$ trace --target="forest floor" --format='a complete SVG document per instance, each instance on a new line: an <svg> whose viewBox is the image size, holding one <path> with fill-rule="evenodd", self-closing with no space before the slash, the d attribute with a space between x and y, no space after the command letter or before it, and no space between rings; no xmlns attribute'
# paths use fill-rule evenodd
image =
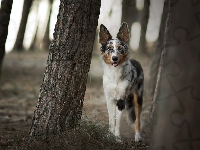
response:
<svg viewBox="0 0 200 150"><path fill-rule="evenodd" d="M40 86L43 80L43 75L45 70L48 53L46 52L36 52L32 53L28 52L22 53L8 53L5 57L2 71L0 89L0 149L14 149L13 145L18 138L19 134L24 134L28 137L28 133L31 126L33 115L36 105L39 93ZM108 124L108 116L105 99L103 91L102 82L102 75L103 73L101 59L100 61L99 56L94 55L91 63L86 93L84 102L83 113L84 118L93 122L101 122L104 124ZM134 140L134 130L129 126L126 121L126 114L124 113L121 126L121 132L123 137L129 139ZM133 57L140 61L144 70L145 78L145 85L149 79L148 73L149 69L150 59L146 57L140 57L136 55ZM145 115L148 114L151 102L144 99L144 106L142 116L145 120Z"/></svg>

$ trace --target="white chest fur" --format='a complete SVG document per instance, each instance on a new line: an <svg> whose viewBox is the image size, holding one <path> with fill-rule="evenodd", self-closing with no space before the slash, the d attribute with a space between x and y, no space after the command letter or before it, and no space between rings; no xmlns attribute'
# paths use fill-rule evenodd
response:
<svg viewBox="0 0 200 150"><path fill-rule="evenodd" d="M104 92L107 98L105 99L114 100L118 100L124 96L125 96L126 90L129 84L129 81L121 78L121 73L123 68L120 66L116 67L110 66L106 64L104 64L104 69L103 82Z"/></svg>

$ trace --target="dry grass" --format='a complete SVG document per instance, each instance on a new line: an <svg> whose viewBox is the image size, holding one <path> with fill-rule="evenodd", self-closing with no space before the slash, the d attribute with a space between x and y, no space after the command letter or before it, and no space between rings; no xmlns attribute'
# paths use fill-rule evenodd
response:
<svg viewBox="0 0 200 150"><path fill-rule="evenodd" d="M86 120L88 121L82 121L79 127L78 127L74 129L68 129L65 133L48 137L48 139L43 139L38 137L33 140L30 140L27 127L25 130L22 130L14 133L13 137L9 137L9 139L0 139L0 149L32 149L30 150L36 149L40 149L44 150L48 149L71 150L71 149L75 150L84 149L88 150L111 149L122 150L133 149L137 150L142 149L147 149L149 148L149 144L145 141L137 143L130 139L123 139L123 142L118 142L116 141L114 136L111 135L107 136L108 134L108 129L107 125L104 124L99 122L94 123L90 121Z"/></svg>

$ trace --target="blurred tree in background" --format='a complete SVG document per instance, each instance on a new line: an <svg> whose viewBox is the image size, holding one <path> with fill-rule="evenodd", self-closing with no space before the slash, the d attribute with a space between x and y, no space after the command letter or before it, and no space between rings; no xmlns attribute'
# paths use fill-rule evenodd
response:
<svg viewBox="0 0 200 150"><path fill-rule="evenodd" d="M38 41L38 36L40 36L40 34L38 34L38 30L40 22L40 19L38 18L36 24L36 28L34 34L33 32L33 36L29 49L31 51L35 51L36 49L39 50L40 42L42 41L37 42L39 44L36 44L36 40ZM39 7L41 0L35 0L34 3L35 1L34 6L35 4L35 9L37 17L40 17L39 16Z"/></svg>
<svg viewBox="0 0 200 150"><path fill-rule="evenodd" d="M149 11L150 5L150 0L145 0L143 1L144 5L142 11L140 10L136 7L137 3L137 0L122 0L121 7L122 5L122 10L121 23L125 22L129 25L128 26L130 33L131 33L133 23L138 22L139 22L141 26L141 30L139 43L138 52L141 55L148 54L147 44L146 37L147 25L148 25L150 10ZM110 16L111 16L113 11L113 7L112 6L109 15ZM113 6L115 2L116 1L113 1Z"/></svg>
<svg viewBox="0 0 200 150"><path fill-rule="evenodd" d="M8 33L8 27L10 19L10 15L12 7L13 1L14 0L3 0L1 1L0 16L0 78L1 76L1 72L3 60L5 53L5 45Z"/></svg>
<svg viewBox="0 0 200 150"><path fill-rule="evenodd" d="M47 50L49 50L49 46L51 41L49 37L50 31L50 25L52 10L53 0L49 0L49 14L47 26L45 32L45 33L42 43L42 49Z"/></svg>
<svg viewBox="0 0 200 150"><path fill-rule="evenodd" d="M24 50L23 44L25 32L26 27L29 14L30 10L30 9L32 5L33 0L24 0L22 15L20 24L16 40L14 45L13 50L15 50L19 52Z"/></svg>
<svg viewBox="0 0 200 150"><path fill-rule="evenodd" d="M44 13L47 13L46 18L45 20L40 20L39 17L40 16L39 12L39 8L41 4L43 1L39 0L26 0L28 1L24 1L24 2L21 21L16 40L13 49L15 51L23 51L24 49L24 39L26 28L27 22L30 15L29 11L33 11L32 9L34 6L34 13L36 13L37 17L35 21L36 27L35 29L30 29L35 31L34 32L32 36L32 38L31 43L28 49L32 51L39 50L48 50L48 48L50 44L51 39L49 37L51 17L52 15L52 6L54 2L54 0L47 0L48 4L47 3L48 7L47 12L44 11ZM138 50L139 54L144 55L148 54L148 44L146 40L146 35L147 27L149 20L149 14L150 0L144 0L139 3L143 2L144 6L142 10L139 10L136 6L136 5L138 1L136 0L122 0L122 11L121 22L127 22L129 26L130 33L131 33L131 29L134 22L138 22L141 26L141 31ZM112 14L112 7L111 10L110 14ZM113 6L115 2L116 1L113 1Z"/></svg>
<svg viewBox="0 0 200 150"><path fill-rule="evenodd" d="M33 36L31 44L29 49L33 51L41 49L47 50L49 48L50 42L49 34L50 30L50 23L51 19L52 11L53 0L48 0L47 18L47 22L43 23L44 24L39 26L39 25L41 22L41 20L39 20L35 23L37 23L35 32ZM41 0L25 0L23 6L22 15L20 24L17 36L13 49L15 51L20 52L24 51L24 47L23 45L26 28L28 21L29 14L31 10L31 7L33 7L33 4L36 8L36 14L39 15L38 13L39 9L38 9L41 2ZM44 29L39 29L45 32L41 34L38 30L39 27ZM42 48L41 46L42 44Z"/></svg>
<svg viewBox="0 0 200 150"><path fill-rule="evenodd" d="M45 19L46 21L45 23L44 20L38 20L35 34L33 38L32 42L30 46L30 50L32 51L39 50L43 50L48 51L50 43L50 41L51 41L49 37L50 29L50 24L52 12L52 7L54 0L48 0L47 3L48 1L47 5L48 3L48 8L46 14L47 14ZM40 1L36 4L39 6L41 2ZM37 10L38 15L40 15L39 12L39 10ZM40 25L43 24L43 26Z"/></svg>
<svg viewBox="0 0 200 150"><path fill-rule="evenodd" d="M122 12L121 23L126 22L128 25L128 27L131 34L131 28L133 23L139 20L139 12L137 8L136 7L136 0L122 0Z"/></svg>
<svg viewBox="0 0 200 150"><path fill-rule="evenodd" d="M141 54L142 55L147 54L147 46L146 35L147 27L149 19L150 9L149 11L150 4L150 0L144 0L144 6L142 12L140 24L141 26L141 33L140 38L138 51L140 55Z"/></svg>

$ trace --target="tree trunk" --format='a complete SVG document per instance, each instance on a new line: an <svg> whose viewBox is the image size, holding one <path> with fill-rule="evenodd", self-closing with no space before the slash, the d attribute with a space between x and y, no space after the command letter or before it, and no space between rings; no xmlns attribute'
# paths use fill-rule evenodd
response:
<svg viewBox="0 0 200 150"><path fill-rule="evenodd" d="M149 17L149 14L150 0L145 0L144 3L144 7L142 13L141 22L140 20L141 28L141 33L140 37L139 48L138 50L139 54L145 54L147 53L146 44L147 44L146 41L146 34Z"/></svg>
<svg viewBox="0 0 200 150"><path fill-rule="evenodd" d="M49 16L47 25L44 37L42 44L42 49L47 50L45 51L49 50L49 46L51 41L50 40L49 35L50 29L50 25L52 10L53 0L49 0Z"/></svg>
<svg viewBox="0 0 200 150"><path fill-rule="evenodd" d="M168 13L168 7L163 7L163 12L162 16L161 21L159 32L159 36L156 43L156 47L153 55L152 61L150 67L151 68L149 73L150 77L150 80L148 81L147 96L148 99L151 100L153 99L154 92L155 90L157 77L159 68L159 64L161 56L161 51L163 44L164 36L165 26Z"/></svg>
<svg viewBox="0 0 200 150"><path fill-rule="evenodd" d="M154 130L153 141L153 145L152 149L166 149L187 150L185 149L195 150L199 149L200 145L200 126L199 121L200 111L199 107L200 103L200 79L199 81L200 73L200 49L199 51L200 44L199 39L200 35L199 20L199 16L200 4L198 3L186 0L176 1L176 4L173 0L171 6L172 21L170 34L169 38L168 49L165 63L164 72L161 79L161 84L156 123ZM168 5L166 2L164 6Z"/></svg>
<svg viewBox="0 0 200 150"><path fill-rule="evenodd" d="M5 53L5 45L8 33L8 27L10 19L11 10L12 8L13 0L3 0L1 1L0 16L0 78L1 76L1 72L3 60Z"/></svg>
<svg viewBox="0 0 200 150"><path fill-rule="evenodd" d="M30 11L30 9L32 5L33 0L24 0L24 2L22 14L21 20L17 36L13 49L14 50L19 52L24 50L23 44L25 32L26 27L29 13Z"/></svg>
<svg viewBox="0 0 200 150"><path fill-rule="evenodd" d="M138 19L139 13L138 15L138 10L136 8L136 0L122 0L122 12L121 23L126 22L128 25L128 27L131 34L131 30L132 24Z"/></svg>
<svg viewBox="0 0 200 150"><path fill-rule="evenodd" d="M41 18L39 18L37 27L37 31L35 37L33 45L30 47L32 47L31 50L38 50L42 49L42 46L45 34L48 24L49 16L49 12L47 12L51 9L47 10L46 17L44 20L41 20ZM45 22L44 24L41 23ZM42 24L42 26L40 25Z"/></svg>
<svg viewBox="0 0 200 150"><path fill-rule="evenodd" d="M36 30L33 38L31 44L29 48L30 51L34 51L35 49L35 45L38 32L38 27L39 21L38 21L36 26Z"/></svg>
<svg viewBox="0 0 200 150"><path fill-rule="evenodd" d="M86 89L87 77L90 66L94 39L98 23L98 19L100 11L100 0L82 0L78 1L74 0L61 0L60 3L58 18L55 28L54 37L51 44L48 58L46 70L44 76L43 83L41 86L38 102L34 113L34 117L30 133L31 137L39 136L43 136L47 138L51 134L58 134L66 129L66 125L72 126L76 125L77 121L80 119L81 115L85 91Z"/></svg>
<svg viewBox="0 0 200 150"><path fill-rule="evenodd" d="M163 71L165 60L165 56L167 52L167 45L169 33L171 20L170 0L166 0L166 2L169 4L164 6L167 8L164 8L168 10L166 11L167 15L166 20L164 20L165 24L164 33L164 38L162 44L160 60L159 65L157 76L156 87L155 85L153 100L152 108L150 116L150 119L154 121L156 116L157 106L157 104L159 100L159 95L161 82L161 78L163 73Z"/></svg>
<svg viewBox="0 0 200 150"><path fill-rule="evenodd" d="M35 32L30 45L29 49L30 51L34 51L36 48L36 43L38 32L39 24L40 20L38 20L36 25ZM37 14L36 15L38 18L38 14L39 8L38 10L41 0L37 0L33 2L35 3L32 5L36 6L34 8Z"/></svg>

